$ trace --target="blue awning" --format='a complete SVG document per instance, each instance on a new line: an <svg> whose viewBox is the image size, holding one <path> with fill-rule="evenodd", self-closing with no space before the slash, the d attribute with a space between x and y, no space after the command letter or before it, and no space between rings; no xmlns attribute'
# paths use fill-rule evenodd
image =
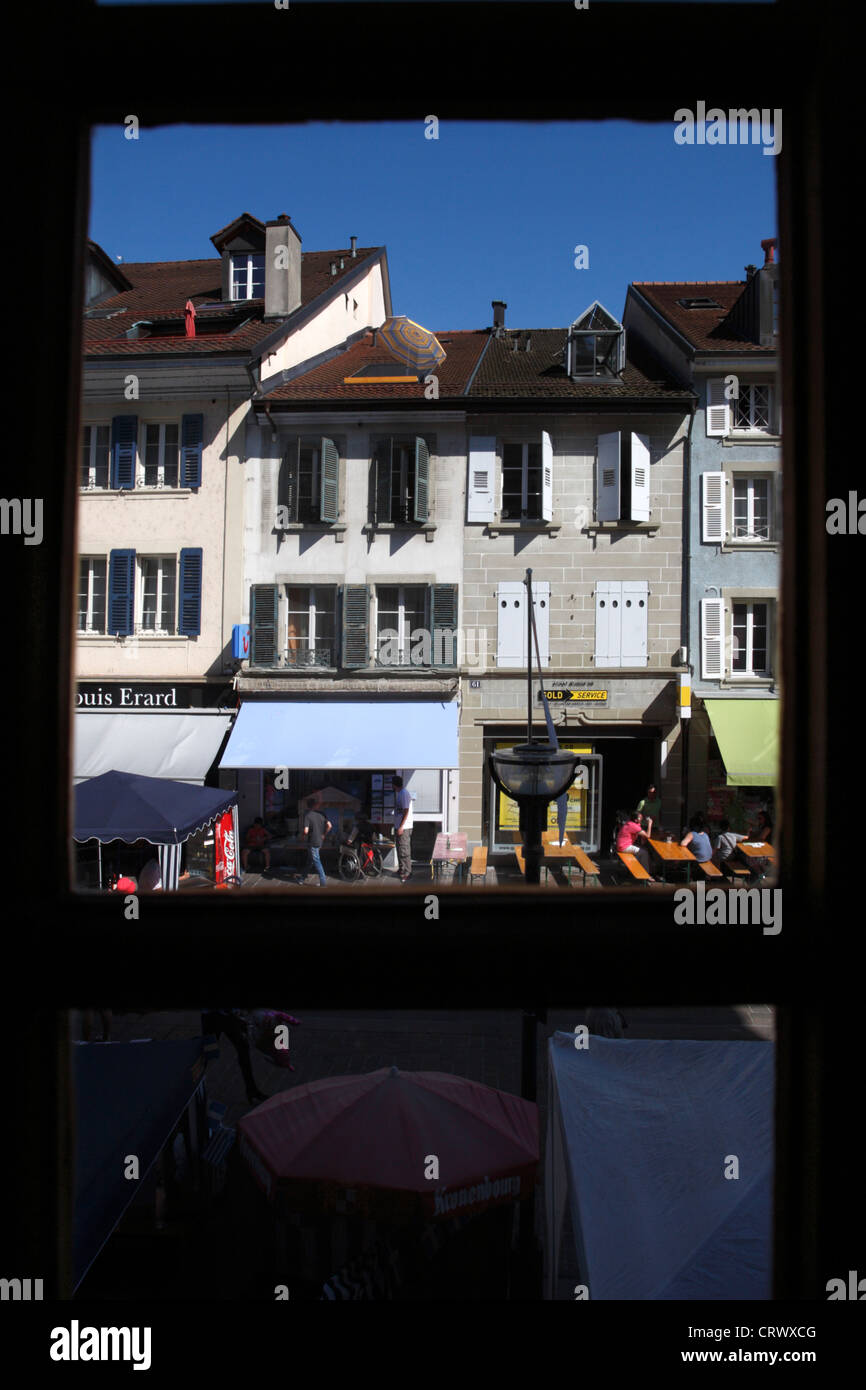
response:
<svg viewBox="0 0 866 1390"><path fill-rule="evenodd" d="M220 764L221 768L349 769L356 770L454 768L458 766L458 714L456 702L443 703L418 701L320 702L244 702L237 717Z"/></svg>

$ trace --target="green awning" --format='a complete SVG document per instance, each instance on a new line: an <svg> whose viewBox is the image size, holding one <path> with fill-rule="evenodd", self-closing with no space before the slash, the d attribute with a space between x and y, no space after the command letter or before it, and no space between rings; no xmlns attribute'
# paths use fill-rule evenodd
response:
<svg viewBox="0 0 866 1390"><path fill-rule="evenodd" d="M725 765L728 786L775 786L778 778L779 735L779 719L780 705L778 699L706 699L704 703Z"/></svg>

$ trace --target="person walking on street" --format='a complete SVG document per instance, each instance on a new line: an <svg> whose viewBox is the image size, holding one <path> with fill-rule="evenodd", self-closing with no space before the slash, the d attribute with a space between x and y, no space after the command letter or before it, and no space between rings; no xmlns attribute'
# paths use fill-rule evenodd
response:
<svg viewBox="0 0 866 1390"><path fill-rule="evenodd" d="M332 829L332 825L318 808L320 800L316 797L312 797L308 802L308 809L304 819L304 827L303 834L308 846L309 859L308 872L310 866L318 873L320 887L326 886L327 880L321 861L320 851L325 837Z"/></svg>
<svg viewBox="0 0 866 1390"><path fill-rule="evenodd" d="M252 1104L267 1099L266 1095L257 1088L252 1069L247 1024L241 1010L233 1009L202 1009L201 1022L203 1036L214 1035L218 1040L221 1033L225 1033L233 1044L237 1054L239 1066L245 1085L248 1103Z"/></svg>
<svg viewBox="0 0 866 1390"><path fill-rule="evenodd" d="M404 786L403 779L397 775L393 780L395 792L394 826L399 862L399 879L403 884L410 878L412 870L411 843L411 833L413 826L413 806L411 794Z"/></svg>

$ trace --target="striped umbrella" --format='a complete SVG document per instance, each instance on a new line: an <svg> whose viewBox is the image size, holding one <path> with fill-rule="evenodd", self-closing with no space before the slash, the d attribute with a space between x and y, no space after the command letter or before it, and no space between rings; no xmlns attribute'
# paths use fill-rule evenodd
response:
<svg viewBox="0 0 866 1390"><path fill-rule="evenodd" d="M378 331L378 339L394 357L418 374L435 369L445 360L446 354L435 336L428 330L406 317L389 317Z"/></svg>

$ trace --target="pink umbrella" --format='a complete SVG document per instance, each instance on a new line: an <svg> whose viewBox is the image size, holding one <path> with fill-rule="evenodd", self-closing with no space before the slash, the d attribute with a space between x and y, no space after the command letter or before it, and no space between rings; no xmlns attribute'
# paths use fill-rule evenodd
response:
<svg viewBox="0 0 866 1390"><path fill-rule="evenodd" d="M195 337L195 323L196 311L192 301L188 299L185 306L185 336L190 337Z"/></svg>
<svg viewBox="0 0 866 1390"><path fill-rule="evenodd" d="M391 1066L368 1074L327 1078L276 1095L239 1120L239 1148L260 1186L271 1199L281 1196L306 1203L312 1198L328 1209L374 1217L449 1217L456 1213L470 1215L528 1195L534 1184L539 1153L537 1105L517 1097L458 1076L434 1072L402 1072ZM433 1156L438 1162L438 1177L427 1177Z"/></svg>

